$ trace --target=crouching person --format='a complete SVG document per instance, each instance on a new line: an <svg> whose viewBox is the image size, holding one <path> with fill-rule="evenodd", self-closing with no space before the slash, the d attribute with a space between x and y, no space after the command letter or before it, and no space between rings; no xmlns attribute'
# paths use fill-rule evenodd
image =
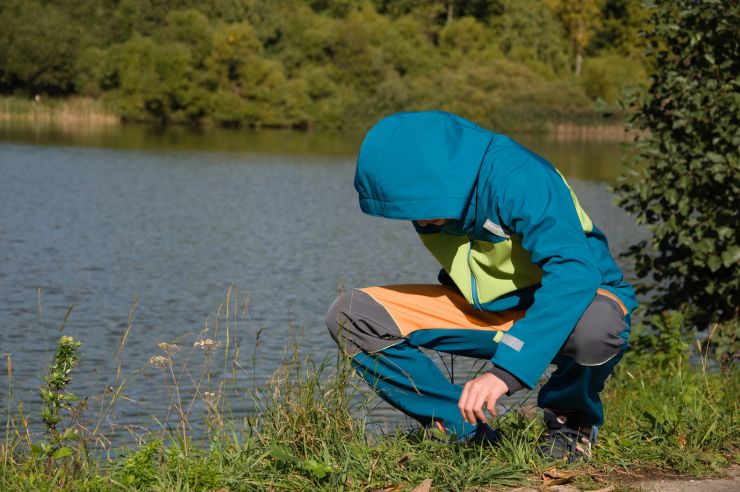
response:
<svg viewBox="0 0 740 492"><path fill-rule="evenodd" d="M535 386L550 362L558 367L538 394L538 406L543 407L546 429L540 449L549 456L573 460L589 456L604 415L599 393L626 348L630 312L636 307L635 294L610 255L605 235L594 225L559 172L550 163L503 135L495 134L451 113L435 112L393 114L377 123L366 136L359 153L355 183L362 211L374 216L411 221L424 246L440 262L439 285L397 285L354 289L339 296L327 312L327 327L342 351L351 358L354 368L383 399L425 426L433 426L463 441L491 441L497 433L487 423L486 411L493 417L498 398ZM423 348L491 361L490 370L462 386L450 383L435 364L422 352Z"/></svg>

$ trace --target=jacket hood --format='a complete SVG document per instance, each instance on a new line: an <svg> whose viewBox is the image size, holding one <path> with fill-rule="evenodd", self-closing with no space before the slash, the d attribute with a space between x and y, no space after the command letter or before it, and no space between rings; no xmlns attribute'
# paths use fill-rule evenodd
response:
<svg viewBox="0 0 740 492"><path fill-rule="evenodd" d="M450 113L438 111L393 114L381 120L372 127L363 141L358 158L354 184L359 196L360 207L365 214L395 219L416 220L442 219L464 219L474 201L477 178L482 162L494 134L465 119Z"/></svg>

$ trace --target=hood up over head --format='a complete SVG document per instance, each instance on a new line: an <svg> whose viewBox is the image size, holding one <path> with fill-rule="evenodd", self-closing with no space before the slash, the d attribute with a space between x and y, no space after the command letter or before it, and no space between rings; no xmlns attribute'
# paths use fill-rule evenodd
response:
<svg viewBox="0 0 740 492"><path fill-rule="evenodd" d="M446 219L464 219L474 200L478 175L483 159L495 134L451 113L438 111L422 112L399 113L386 117L373 126L364 139L358 158L354 185L359 195L360 207L366 214L394 219L415 220Z"/></svg>

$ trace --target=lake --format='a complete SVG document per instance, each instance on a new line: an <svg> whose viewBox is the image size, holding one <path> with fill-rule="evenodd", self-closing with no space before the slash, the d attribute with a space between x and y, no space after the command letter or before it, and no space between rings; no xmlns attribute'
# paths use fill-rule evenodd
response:
<svg viewBox="0 0 740 492"><path fill-rule="evenodd" d="M238 344L242 363L234 369L240 396L231 395L231 409L238 416L253 410L244 389L266 382L278 366L293 333L302 332L301 353L319 361L337 352L322 320L339 289L383 284L435 282L438 268L408 223L372 218L361 214L353 187L354 159L362 135L220 130L197 133L179 129L163 131L134 126L71 130L0 124L0 357L0 405L8 405L7 356L12 360L12 401L24 400L27 415L39 415L38 385L61 332L83 340L81 361L70 390L91 402L114 383L118 364L115 355L135 302L135 316L121 356L121 374L129 374L123 399L106 423L113 435L125 434L117 425L156 428L152 415L165 416L173 395L164 382L170 374L147 363L151 357L164 354L158 343L176 343L183 349L175 358L190 356L194 368L209 362L203 350L192 350L194 340L207 327L204 336L226 344L227 320L225 301L229 294L228 331L230 351ZM553 162L566 176L595 223L606 232L615 256L643 236L632 219L613 204L606 185L619 175L621 149L617 144L551 141L529 137L521 141ZM398 421L395 413L381 405L373 413L370 420L386 424ZM221 355L213 363L216 373L233 371ZM192 386L189 373L182 373L183 386ZM62 328L69 307L73 308Z"/></svg>

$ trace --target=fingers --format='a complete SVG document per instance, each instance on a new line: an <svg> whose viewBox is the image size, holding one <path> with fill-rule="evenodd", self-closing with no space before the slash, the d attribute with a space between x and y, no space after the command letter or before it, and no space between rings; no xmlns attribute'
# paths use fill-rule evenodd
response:
<svg viewBox="0 0 740 492"><path fill-rule="evenodd" d="M477 418L477 420L484 423L486 422L486 417L483 411L483 408L486 403L487 392L483 391L478 391L475 399L472 405L472 410L474 417L473 424Z"/></svg>
<svg viewBox="0 0 740 492"><path fill-rule="evenodd" d="M458 402L458 408L462 417L465 422L469 422L468 417L466 413L466 403L468 396L470 392L470 387L471 383L469 382L464 385L462 394Z"/></svg>
<svg viewBox="0 0 740 492"><path fill-rule="evenodd" d="M487 419L483 410L485 404L492 415L495 415L495 405L497 397L482 384L473 380L465 384L460 398L458 402L458 408L464 421L475 425L479 421L485 423ZM494 412L490 411L493 406Z"/></svg>
<svg viewBox="0 0 740 492"><path fill-rule="evenodd" d="M495 417L496 415L496 410L495 405L496 407L497 398L493 395L489 395L489 397L486 401L486 408L491 416L491 417Z"/></svg>
<svg viewBox="0 0 740 492"><path fill-rule="evenodd" d="M465 405L469 391L469 383L466 383L463 388L463 391L460 398L458 402L458 408L461 415L464 421L468 423L468 419L465 410Z"/></svg>
<svg viewBox="0 0 740 492"><path fill-rule="evenodd" d="M492 417L496 415L495 407L497 400L508 390L504 382L489 373L467 382L464 386L462 393L458 402L458 409L465 422L475 425L478 421L482 422L486 422L486 416L483 409L485 407Z"/></svg>
<svg viewBox="0 0 740 492"><path fill-rule="evenodd" d="M477 397L478 389L473 381L469 381L464 386L463 392L458 403L458 407L462 416L464 421L472 424L476 424L476 418L473 409L474 402Z"/></svg>

